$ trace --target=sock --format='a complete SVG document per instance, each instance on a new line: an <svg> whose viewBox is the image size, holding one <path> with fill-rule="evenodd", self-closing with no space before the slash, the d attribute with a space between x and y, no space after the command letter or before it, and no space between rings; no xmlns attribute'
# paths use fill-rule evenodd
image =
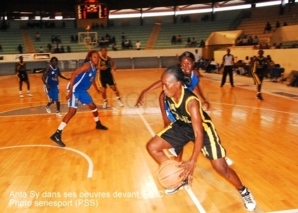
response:
<svg viewBox="0 0 298 213"><path fill-rule="evenodd" d="M120 96L119 97L118 95L117 100L120 100Z"/></svg>
<svg viewBox="0 0 298 213"><path fill-rule="evenodd" d="M98 122L99 120L99 118L98 117L94 117L95 122Z"/></svg>
<svg viewBox="0 0 298 213"><path fill-rule="evenodd" d="M67 124L65 122L61 122L58 128L58 129L60 132L64 129Z"/></svg>
<svg viewBox="0 0 298 213"><path fill-rule="evenodd" d="M28 90L27 93L28 95L30 92L30 90Z"/></svg>
<svg viewBox="0 0 298 213"><path fill-rule="evenodd" d="M244 187L238 190L240 193L241 195L243 192L246 188L247 187L243 186Z"/></svg>

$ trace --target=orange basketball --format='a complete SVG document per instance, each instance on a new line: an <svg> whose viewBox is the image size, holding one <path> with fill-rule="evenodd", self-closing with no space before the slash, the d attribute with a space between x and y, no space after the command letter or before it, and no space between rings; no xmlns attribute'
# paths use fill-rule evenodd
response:
<svg viewBox="0 0 298 213"><path fill-rule="evenodd" d="M160 165L158 172L158 179L161 185L165 188L169 189L173 189L179 187L183 182L183 177L179 177L180 175L184 170L184 168L180 167L179 166L180 163L174 160L168 160L166 161Z"/></svg>

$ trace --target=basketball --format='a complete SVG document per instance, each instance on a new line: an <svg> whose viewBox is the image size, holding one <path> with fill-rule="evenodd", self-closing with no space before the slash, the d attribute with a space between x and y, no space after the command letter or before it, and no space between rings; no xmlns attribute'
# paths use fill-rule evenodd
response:
<svg viewBox="0 0 298 213"><path fill-rule="evenodd" d="M183 177L179 177L180 175L184 170L184 168L180 167L179 166L180 163L174 160L168 160L166 161L160 165L158 172L158 180L159 182L164 188L169 189L173 189L179 187L183 182Z"/></svg>

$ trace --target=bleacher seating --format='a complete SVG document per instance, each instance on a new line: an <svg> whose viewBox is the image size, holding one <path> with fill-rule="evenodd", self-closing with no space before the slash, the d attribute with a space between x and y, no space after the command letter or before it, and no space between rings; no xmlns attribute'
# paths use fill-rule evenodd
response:
<svg viewBox="0 0 298 213"><path fill-rule="evenodd" d="M20 43L23 47L23 52L25 53L26 51L22 40L21 31L17 29L9 29L5 31L0 31L0 42L2 46L3 51L1 52L0 53L3 54L12 54L19 53L18 49L17 48Z"/></svg>
<svg viewBox="0 0 298 213"><path fill-rule="evenodd" d="M190 23L162 24L159 36L156 43L155 48L174 48L185 47L188 36L190 38L194 37L198 43L202 40L206 40L211 33L215 31L220 31L229 30L231 24L239 15L240 11L229 11L227 12L219 12L217 13L214 21L210 21L201 22L200 19L196 22ZM175 44L171 44L171 39L174 34L176 36L181 35L183 39L182 43ZM201 17L205 17L203 16L207 14L202 14Z"/></svg>

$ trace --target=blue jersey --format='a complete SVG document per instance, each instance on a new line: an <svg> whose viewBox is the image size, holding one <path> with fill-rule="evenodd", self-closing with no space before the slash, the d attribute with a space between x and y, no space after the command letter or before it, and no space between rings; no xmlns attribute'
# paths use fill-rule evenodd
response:
<svg viewBox="0 0 298 213"><path fill-rule="evenodd" d="M50 65L49 64L49 68L46 74L46 77L45 82L51 87L57 86L59 84L58 79L59 69L57 66L55 69Z"/></svg>
<svg viewBox="0 0 298 213"><path fill-rule="evenodd" d="M183 86L186 88L190 91L193 91L195 87L196 87L199 82L199 78L195 75L193 71L192 70L191 77L191 84L189 86L185 85ZM176 120L174 116L170 110L168 105L166 101L166 99L164 99L164 104L166 113L168 118L173 122L177 121Z"/></svg>
<svg viewBox="0 0 298 213"><path fill-rule="evenodd" d="M96 74L96 67L93 67L91 62L87 62L85 63L90 63L90 67L89 71L85 72L82 73L76 76L73 87L73 92L77 91L88 90L92 84L95 78Z"/></svg>
<svg viewBox="0 0 298 213"><path fill-rule="evenodd" d="M191 77L191 84L188 86L185 85L185 89L186 87L189 91L193 91L195 87L196 87L199 82L199 78L195 75L193 71L192 70Z"/></svg>

